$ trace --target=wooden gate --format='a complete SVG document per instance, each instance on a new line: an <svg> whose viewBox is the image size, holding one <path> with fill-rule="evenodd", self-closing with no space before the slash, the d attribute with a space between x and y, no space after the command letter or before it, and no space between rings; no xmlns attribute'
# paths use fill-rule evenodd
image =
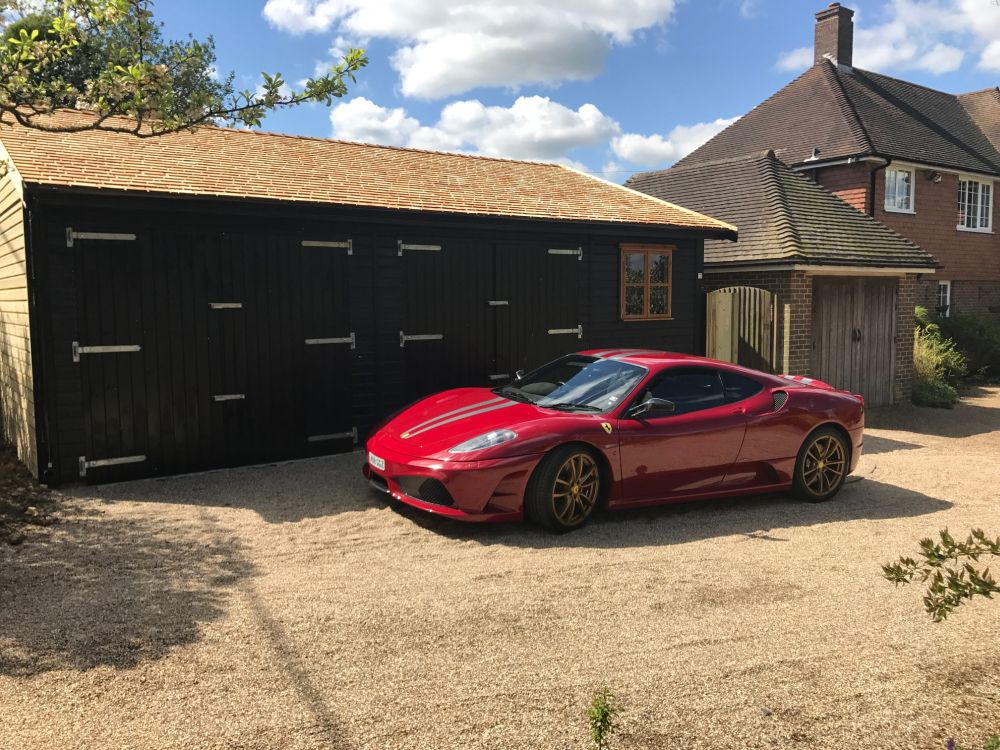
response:
<svg viewBox="0 0 1000 750"><path fill-rule="evenodd" d="M837 387L863 395L870 406L887 405L893 403L896 280L871 278L832 278L815 280L813 295L813 345L811 369L812 375Z"/></svg>
<svg viewBox="0 0 1000 750"><path fill-rule="evenodd" d="M773 372L776 359L776 307L774 295L767 290L750 287L728 287L707 294L706 351L708 357L731 362L763 371Z"/></svg>

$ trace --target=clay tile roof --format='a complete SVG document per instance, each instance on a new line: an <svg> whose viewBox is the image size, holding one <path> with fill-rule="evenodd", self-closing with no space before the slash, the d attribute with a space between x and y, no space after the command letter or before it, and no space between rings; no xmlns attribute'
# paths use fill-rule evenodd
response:
<svg viewBox="0 0 1000 750"><path fill-rule="evenodd" d="M794 171L777 159L772 151L753 155L637 175L629 181L634 188L668 199L681 201L740 225L739 241L735 243L707 241L705 245L705 262L712 265L725 264L734 265L788 263L877 267L933 268L936 264L934 258L884 225L857 210L803 175Z"/></svg>
<svg viewBox="0 0 1000 750"><path fill-rule="evenodd" d="M21 177L28 184L163 194L230 197L459 214L657 226L690 230L718 237L735 237L734 226L560 165L416 150L358 143L209 127L151 138L137 138L129 134L89 130L76 133L52 133L2 123L0 137ZM50 116L57 125L86 124L94 115L77 111L62 111Z"/></svg>
<svg viewBox="0 0 1000 750"><path fill-rule="evenodd" d="M874 155L942 167L991 174L1000 174L1000 139L996 90L971 94L958 96L855 68L844 67L823 59L749 113L678 163L683 166L746 155L772 149L786 164L799 165L811 159L815 148L820 161L856 156Z"/></svg>

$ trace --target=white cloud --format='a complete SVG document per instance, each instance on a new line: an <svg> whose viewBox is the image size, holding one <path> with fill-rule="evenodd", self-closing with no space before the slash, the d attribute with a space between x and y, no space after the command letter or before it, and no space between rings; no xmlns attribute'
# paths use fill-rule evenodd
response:
<svg viewBox="0 0 1000 750"><path fill-rule="evenodd" d="M920 69L935 74L949 73L959 69L970 51L980 54L979 66L986 69L1000 69L1000 45L996 41L1000 36L1000 9L984 0L892 0L888 3L884 20L869 27L860 13L856 17L854 63L861 68L879 71ZM776 67L782 70L801 70L812 64L812 49L804 47L786 52L779 56Z"/></svg>
<svg viewBox="0 0 1000 750"><path fill-rule="evenodd" d="M580 168L579 162L571 162L566 155L575 149L600 147L620 131L618 124L592 104L585 104L574 110L544 97L519 97L510 107L487 106L476 100L459 101L446 105L434 126L423 125L401 108L387 109L361 97L337 105L330 114L334 137L369 142L437 150L463 151L498 157L564 162Z"/></svg>
<svg viewBox="0 0 1000 750"><path fill-rule="evenodd" d="M677 126L666 136L655 134L647 136L630 133L615 138L612 143L612 150L616 156L633 164L644 166L654 166L670 164L682 158L693 151L730 125L739 118L729 118L688 126Z"/></svg>
<svg viewBox="0 0 1000 750"><path fill-rule="evenodd" d="M398 44L390 62L400 75L400 88L403 95L432 99L455 95L484 85L514 88L526 84L553 84L570 80L588 80L600 72L610 45L630 43L637 32L667 23L673 16L676 0L550 0L542 4L535 0L361 0L268 0L262 13L273 26L297 34L332 30L351 39L387 39Z"/></svg>
<svg viewBox="0 0 1000 750"><path fill-rule="evenodd" d="M758 15L760 8L760 0L741 0L739 7L739 11L742 17L749 19L754 18Z"/></svg>

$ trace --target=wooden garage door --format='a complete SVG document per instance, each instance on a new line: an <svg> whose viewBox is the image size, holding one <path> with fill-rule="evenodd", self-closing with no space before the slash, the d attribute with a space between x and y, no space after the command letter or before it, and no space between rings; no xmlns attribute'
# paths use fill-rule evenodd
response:
<svg viewBox="0 0 1000 750"><path fill-rule="evenodd" d="M863 395L869 405L885 405L893 402L896 280L867 278L818 278L814 280L813 301L813 332L812 375L837 387Z"/></svg>

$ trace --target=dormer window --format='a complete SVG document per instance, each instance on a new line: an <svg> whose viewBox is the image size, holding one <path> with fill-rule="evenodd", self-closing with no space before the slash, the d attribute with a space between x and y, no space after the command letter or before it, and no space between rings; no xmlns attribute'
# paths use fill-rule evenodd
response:
<svg viewBox="0 0 1000 750"><path fill-rule="evenodd" d="M992 228L992 182L983 181L973 178L960 177L959 182L959 219L958 230L970 231L990 232Z"/></svg>
<svg viewBox="0 0 1000 750"><path fill-rule="evenodd" d="M890 167L886 171L885 210L889 212L910 213L915 213L914 193L915 173L913 169L902 167Z"/></svg>

